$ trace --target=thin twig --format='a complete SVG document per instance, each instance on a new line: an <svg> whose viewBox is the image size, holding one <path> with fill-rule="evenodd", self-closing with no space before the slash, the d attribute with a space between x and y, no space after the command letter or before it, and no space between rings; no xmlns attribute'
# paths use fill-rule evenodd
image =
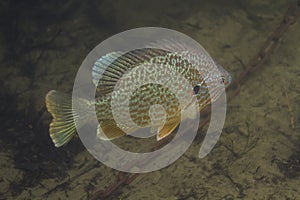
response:
<svg viewBox="0 0 300 200"><path fill-rule="evenodd" d="M288 107L288 109L290 116L290 124L292 129L295 129L294 118L294 112L290 103L289 97L287 91L285 87L283 86L284 93L287 107Z"/></svg>

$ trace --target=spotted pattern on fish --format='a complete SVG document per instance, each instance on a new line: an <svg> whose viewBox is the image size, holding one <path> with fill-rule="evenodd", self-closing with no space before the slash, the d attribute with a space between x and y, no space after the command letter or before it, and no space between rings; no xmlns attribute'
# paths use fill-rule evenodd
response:
<svg viewBox="0 0 300 200"><path fill-rule="evenodd" d="M75 111L72 108L71 99L65 95L53 90L48 93L46 97L46 104L48 111L53 115L53 120L50 125L50 136L56 147L60 147L70 141L76 130L75 121L78 128L89 121L95 108L96 113L99 123L97 130L97 136L102 140L113 139L134 131L140 126L147 127L159 126L160 121L165 119L166 121L163 127L158 127L157 139L159 140L167 136L175 129L182 119L181 114L189 109L190 105L197 100L199 111L220 96L223 88L230 84L231 80L230 74L220 66L215 63L206 53L193 50L186 50L181 44L171 43L172 49L149 48L139 49L125 53L120 51L112 52L98 59L95 63L92 71L93 81L97 88L95 102L91 102L80 98L73 100L79 109ZM164 110L160 110L153 114L155 117L154 124L148 110L155 104L163 106ZM117 116L121 121L116 122L113 115L112 108L113 99L117 99L116 112ZM130 118L125 114L129 111L124 106L128 102ZM133 87L142 82L146 83L134 89ZM174 52L170 50L178 49Z"/></svg>
<svg viewBox="0 0 300 200"><path fill-rule="evenodd" d="M197 85L201 87L197 96L199 111L208 104L210 103L210 97L206 83L202 77L203 76L200 71L185 58L185 56L190 55L186 52L179 53L175 52L176 53L168 53L162 56L158 56L151 58L145 62L146 61L137 63L144 66L144 71L138 71L138 73L131 75L131 79L126 80L121 90L125 93L130 93L128 88L139 83L135 81L139 79L144 79L145 82L152 80L153 81L158 82L162 79L161 74L172 74L172 72L176 72L180 74L193 85ZM177 98L169 89L157 84L148 84L141 87L128 97L130 100L130 115L133 121L139 126L149 126L150 124L149 108L153 105L158 104L162 105L165 109L169 119L173 118L179 115L181 110L183 110L186 105L180 105ZM98 119L113 119L110 106L103 106L103 102L96 107ZM178 93L188 100L192 97L187 91L194 89L192 88L182 88L181 79L173 81L172 85ZM197 62L208 66L201 66L209 68L209 64L212 64L210 60L206 60L203 58L199 57ZM123 127L129 122L125 117L123 120L123 124L117 124ZM119 109L119 116L125 116L123 112L128 112L125 110ZM125 58L129 63L133 63L131 59L133 59L131 55ZM106 104L110 104L111 96L108 96L106 100L105 99ZM158 71L153 71L153 65L158 66ZM105 85L105 80L102 79L101 83ZM133 58L139 61L138 56ZM125 99L118 100L122 103ZM212 95L216 94L213 90ZM217 81L217 85L221 82ZM206 78L208 81L210 77ZM196 59L197 57L192 58Z"/></svg>

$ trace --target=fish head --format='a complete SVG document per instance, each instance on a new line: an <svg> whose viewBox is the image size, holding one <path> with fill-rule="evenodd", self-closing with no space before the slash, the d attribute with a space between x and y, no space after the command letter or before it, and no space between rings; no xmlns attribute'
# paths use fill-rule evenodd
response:
<svg viewBox="0 0 300 200"><path fill-rule="evenodd" d="M199 110L200 110L212 102L216 101L221 95L225 88L229 86L232 80L231 74L218 64L216 64L218 70L210 71L207 73L205 77L199 77L198 80L194 81L192 85L193 89L190 93L193 99L192 101L197 100L199 106Z"/></svg>

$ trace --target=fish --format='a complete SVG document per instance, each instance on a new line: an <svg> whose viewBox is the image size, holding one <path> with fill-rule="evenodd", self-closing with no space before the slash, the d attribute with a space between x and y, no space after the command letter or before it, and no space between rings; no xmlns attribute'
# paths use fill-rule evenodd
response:
<svg viewBox="0 0 300 200"><path fill-rule="evenodd" d="M56 148L66 144L72 139L76 132L76 128L79 128L90 122L95 111L98 120L97 137L102 140L112 140L122 136L129 135L143 127L149 127L156 135L157 142L171 134L182 121L188 118L194 119L196 114L212 102L216 101L221 94L221 88L227 87L231 82L231 74L218 64L217 64L207 55L187 50L183 48L178 48L175 52L167 49L163 49L152 47L147 47L127 52L115 51L107 54L98 59L94 64L92 70L93 82L96 88L96 96L95 101L88 100L80 97L71 99L70 95L54 90L49 91L46 96L46 108L53 118L49 128L50 137ZM159 105L164 107L151 114L149 111L153 105ZM148 83L139 87L132 91L133 85L138 84L137 79ZM116 100L114 113L116 113L119 120L116 121L112 110L113 100ZM197 104L197 110L191 110L193 102ZM188 87L183 83L183 79L189 82ZM77 106L76 111L72 107L72 102ZM154 83L148 80L157 80L159 84ZM120 80L124 81L122 85L117 85ZM125 112L129 111L130 120ZM128 109L124 108L124 105L129 105ZM126 102L124 98L130 99ZM142 65L144 68L137 68ZM186 57L192 58L192 61ZM183 78L179 78L176 74ZM183 99L182 103L179 99Z"/></svg>

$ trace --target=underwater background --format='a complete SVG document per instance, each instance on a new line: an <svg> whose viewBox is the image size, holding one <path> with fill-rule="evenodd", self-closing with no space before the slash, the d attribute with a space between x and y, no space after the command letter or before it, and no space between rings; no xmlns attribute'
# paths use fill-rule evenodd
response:
<svg viewBox="0 0 300 200"><path fill-rule="evenodd" d="M249 0L245 1L233 0L214 0L210 1L198 0L141 1L137 0L116 1L102 0L97 1L61 0L46 1L38 0L1 0L0 5L0 81L1 85L0 96L0 199L88 199L90 195L99 190L103 190L115 182L118 172L100 163L87 152L79 139L74 139L67 145L61 148L55 148L49 136L48 128L51 118L45 107L45 96L49 90L54 89L71 94L75 76L79 67L86 56L94 47L107 38L119 32L138 27L152 26L170 28L181 32L191 37L200 43L216 61L232 74L233 80L244 70L245 65L257 52L266 39L280 23L291 1L281 0ZM169 200L182 199L300 199L300 83L300 22L295 22L280 39L279 45L263 65L249 74L240 91L228 104L226 121L221 137L211 153L203 159L197 158L201 143L200 136L182 157L169 166L158 171L142 174L131 183L120 188L105 199L165 199ZM198 135L204 135L207 127L199 130Z"/></svg>

